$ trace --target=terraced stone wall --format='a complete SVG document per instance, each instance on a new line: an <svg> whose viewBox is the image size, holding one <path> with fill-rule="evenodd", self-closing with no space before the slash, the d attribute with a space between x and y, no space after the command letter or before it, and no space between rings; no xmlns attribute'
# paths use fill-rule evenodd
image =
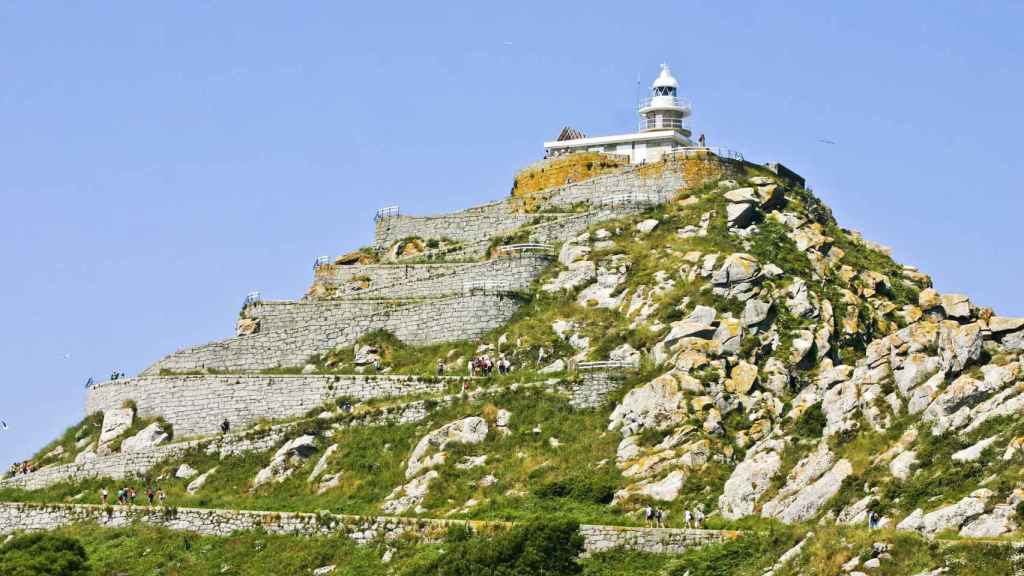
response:
<svg viewBox="0 0 1024 576"><path fill-rule="evenodd" d="M350 346L362 335L375 330L387 330L404 342L414 345L425 345L478 338L506 323L521 304L516 297L503 294L480 293L430 300L354 317L343 309L309 303L307 307L295 307L298 318L283 330L267 331L262 328L259 333L231 338L181 350L166 357L145 370L142 375L157 375L163 370L178 372L193 372L208 369L239 373L251 373L277 367L302 366L312 355L324 353L339 347Z"/></svg>
<svg viewBox="0 0 1024 576"><path fill-rule="evenodd" d="M237 429L242 429L262 419L275 420L301 416L337 398L350 398L360 400L443 392L455 378L425 379L407 376L347 375L198 375L141 377L102 383L87 390L86 413L101 412L121 407L127 399L135 402L138 416L144 418L160 416L170 423L178 437L216 433L225 418Z"/></svg>
<svg viewBox="0 0 1024 576"><path fill-rule="evenodd" d="M256 319L260 320L260 332L274 332L287 330L310 324L318 317L329 316L333 322L340 323L357 317L376 314L397 308L409 304L400 302L364 300L357 301L347 300L319 300L317 301L264 301L246 307L241 314L243 318Z"/></svg>
<svg viewBox="0 0 1024 576"><path fill-rule="evenodd" d="M627 378L627 373L620 369L611 369L609 370L592 370L580 371L580 379L569 387L570 403L576 408L593 408L600 407L605 401L610 393L621 387Z"/></svg>
<svg viewBox="0 0 1024 576"><path fill-rule="evenodd" d="M550 255L525 253L505 256L477 263L448 265L393 265L387 267L397 269L398 274L387 272L387 283L373 282L369 288L353 292L345 292L344 297L351 300L401 298L427 298L441 295L458 294L483 287L489 290L504 291L526 290L552 261Z"/></svg>
<svg viewBox="0 0 1024 576"><path fill-rule="evenodd" d="M90 523L105 527L126 527L136 523L144 523L178 531L184 531L213 536L227 536L240 531L262 530L268 533L305 536L336 534L344 534L360 544L367 544L382 538L388 540L407 535L424 542L436 542L442 539L452 525L468 525L476 532L489 533L508 529L511 525L506 523L393 517L381 517L183 508L170 509L114 506L108 509L91 505L1 503L0 508L0 536L20 531L39 531L52 530L73 524ZM584 539L584 549L587 554L619 548L661 554L680 554L692 548L742 536L737 532L698 530L635 528L587 525L580 525L580 532Z"/></svg>
<svg viewBox="0 0 1024 576"><path fill-rule="evenodd" d="M538 216L517 210L509 201L500 201L449 214L436 216L396 216L379 220L376 225L374 246L379 250L386 250L396 242L409 237L417 237L425 240L434 239L448 239L458 242L472 242L488 239L501 234L510 232L533 221Z"/></svg>

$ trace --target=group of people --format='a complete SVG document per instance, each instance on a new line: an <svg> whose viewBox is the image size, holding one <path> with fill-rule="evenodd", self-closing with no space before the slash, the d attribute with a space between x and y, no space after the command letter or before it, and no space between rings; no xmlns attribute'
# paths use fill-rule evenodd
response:
<svg viewBox="0 0 1024 576"><path fill-rule="evenodd" d="M110 379L111 381L115 381L121 379L127 378L126 374L117 370L114 370L111 374Z"/></svg>
<svg viewBox="0 0 1024 576"><path fill-rule="evenodd" d="M644 508L643 513L647 527L664 528L668 512L662 509L648 505ZM687 529L700 529L704 527L705 515L701 506L697 506L692 511L688 509L684 511L684 524Z"/></svg>
<svg viewBox="0 0 1024 576"><path fill-rule="evenodd" d="M489 376L496 367L500 375L508 374L512 372L512 364L504 354L500 354L496 363L490 356L485 354L469 361L468 366L468 371L471 376Z"/></svg>
<svg viewBox="0 0 1024 576"><path fill-rule="evenodd" d="M116 496L118 505L131 506L135 505L137 497L137 492L133 487L127 486L118 489ZM161 506L165 506L166 498L166 493L158 486L155 491L150 484L146 490L146 495L149 507L152 507L157 500ZM109 501L109 493L106 487L100 489L100 497L102 505L107 505Z"/></svg>
<svg viewBox="0 0 1024 576"><path fill-rule="evenodd" d="M704 527L705 516L702 508L699 506L692 511L688 509L684 512L684 523L686 528L694 528L699 529Z"/></svg>
<svg viewBox="0 0 1024 576"><path fill-rule="evenodd" d="M19 475L26 475L34 472L35 468L34 464L29 461L25 461L21 462L17 462L11 465L8 474L9 477L13 477Z"/></svg>
<svg viewBox="0 0 1024 576"><path fill-rule="evenodd" d="M644 515L646 526L651 527L663 528L667 515L667 511L647 505L644 509Z"/></svg>

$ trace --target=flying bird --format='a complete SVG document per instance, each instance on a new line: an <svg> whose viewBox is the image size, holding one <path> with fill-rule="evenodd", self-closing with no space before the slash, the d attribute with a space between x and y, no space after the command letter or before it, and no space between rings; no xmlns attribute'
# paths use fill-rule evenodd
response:
<svg viewBox="0 0 1024 576"><path fill-rule="evenodd" d="M509 41L505 41L503 44L506 46L512 46L513 44L513 42Z"/></svg>
<svg viewBox="0 0 1024 576"><path fill-rule="evenodd" d="M819 142L831 145L833 145L837 143L833 141L828 139L819 139Z"/></svg>

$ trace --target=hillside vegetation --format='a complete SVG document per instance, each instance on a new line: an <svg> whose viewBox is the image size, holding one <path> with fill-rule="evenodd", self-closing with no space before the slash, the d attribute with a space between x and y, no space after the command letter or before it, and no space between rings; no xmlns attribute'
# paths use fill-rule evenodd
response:
<svg viewBox="0 0 1024 576"><path fill-rule="evenodd" d="M471 574L488 562L508 562L507 574L763 575L814 574L1009 574L1018 567L1012 547L1024 501L1024 372L1024 320L1001 316L961 295L936 293L927 274L893 261L886 249L841 226L810 190L791 188L750 165L742 179L723 179L680 190L672 201L605 221L554 247L558 260L535 282L512 321L479 340L412 348L386 332L367 333L358 343L275 371L341 373L366 370L356 357L372 353L381 373L431 376L441 361L447 374L463 374L474 355L506 355L513 372L452 386L445 394L360 402L342 399L287 422L263 422L251 435L287 423L287 436L270 451L223 456L200 447L156 465L142 481L161 486L174 506L475 519L548 522L540 533L515 532L492 538L457 533L438 545L402 543L360 548L341 539L302 540L257 534L197 539L181 550L182 536L148 528L102 531L74 528L61 531L83 541L97 567L117 567L129 573L256 573L283 568L266 558L289 558L288 573L307 573L321 565L338 564L336 574ZM706 527L750 530L749 536L672 558L623 551L596 555L577 563L571 527L576 523L643 525L642 510L650 505L664 510L669 527L684 527L687 511L706 515ZM594 408L573 407L565 391L580 384L579 362L617 360L622 384ZM36 490L0 489L0 501L99 503L99 489L120 483L94 478ZM101 419L92 415L36 455L41 465L72 462L100 435ZM373 416L414 408L419 415L366 426ZM518 184L522 195L552 176L537 173ZM136 422L121 438L132 436L160 421ZM134 560L118 565L117 549Z"/></svg>

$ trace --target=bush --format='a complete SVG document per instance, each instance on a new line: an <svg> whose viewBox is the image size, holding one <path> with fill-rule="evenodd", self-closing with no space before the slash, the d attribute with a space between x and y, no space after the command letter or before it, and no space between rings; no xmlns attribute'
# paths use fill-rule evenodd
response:
<svg viewBox="0 0 1024 576"><path fill-rule="evenodd" d="M37 533L14 538L0 549L0 574L7 576L83 576L91 574L85 549L79 541L65 536L57 536L45 533Z"/></svg>
<svg viewBox="0 0 1024 576"><path fill-rule="evenodd" d="M613 499L617 484L613 478L606 476L579 475L553 481L541 485L534 491L535 495L541 498L566 498L585 503L610 504Z"/></svg>
<svg viewBox="0 0 1024 576"><path fill-rule="evenodd" d="M796 434L804 438L817 438L821 437L827 421L819 402L805 410L796 421L794 428Z"/></svg>
<svg viewBox="0 0 1024 576"><path fill-rule="evenodd" d="M793 538L787 534L751 535L695 549L687 553L667 571L667 576L724 576L753 573L760 574L766 564L770 564L786 549L793 544Z"/></svg>
<svg viewBox="0 0 1024 576"><path fill-rule="evenodd" d="M417 566L412 566L405 572L406 576L477 576L484 574L495 576L567 576L581 574L582 568L576 559L583 549L583 537L578 533L578 523L566 521L534 521L514 528L490 538L479 536L467 537L465 532L452 533L447 540L448 548L443 555Z"/></svg>

